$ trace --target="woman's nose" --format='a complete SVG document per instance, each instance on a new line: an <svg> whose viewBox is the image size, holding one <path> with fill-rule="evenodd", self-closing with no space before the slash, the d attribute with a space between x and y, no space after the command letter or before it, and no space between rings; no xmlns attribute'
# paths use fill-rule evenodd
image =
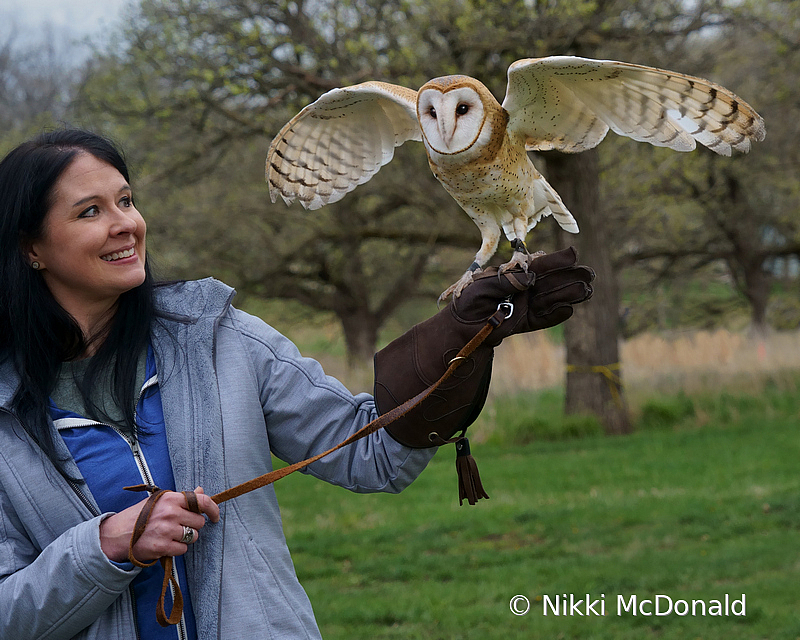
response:
<svg viewBox="0 0 800 640"><path fill-rule="evenodd" d="M117 209L115 219L112 228L112 234L116 235L128 233L135 233L138 228L140 217L135 210L129 210Z"/></svg>

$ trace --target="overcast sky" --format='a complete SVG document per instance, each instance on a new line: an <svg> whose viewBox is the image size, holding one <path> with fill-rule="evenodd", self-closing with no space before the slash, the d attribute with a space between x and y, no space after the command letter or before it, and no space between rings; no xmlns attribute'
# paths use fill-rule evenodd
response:
<svg viewBox="0 0 800 640"><path fill-rule="evenodd" d="M66 40L81 40L88 36L100 36L117 22L121 13L132 0L2 0L0 10L0 33L4 41L11 31L16 37L25 40L38 40L47 33L46 25L50 25L57 36Z"/></svg>

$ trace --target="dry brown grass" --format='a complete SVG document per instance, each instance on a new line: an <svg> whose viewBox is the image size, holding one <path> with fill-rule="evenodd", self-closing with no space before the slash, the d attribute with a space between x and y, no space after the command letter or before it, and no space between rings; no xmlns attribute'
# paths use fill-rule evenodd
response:
<svg viewBox="0 0 800 640"><path fill-rule="evenodd" d="M565 353L564 346L554 344L543 331L514 336L503 342L496 350L492 378L492 393L505 395L525 391L553 387L563 383L565 372Z"/></svg>
<svg viewBox="0 0 800 640"><path fill-rule="evenodd" d="M717 331L685 331L668 334L643 334L622 343L620 348L623 380L630 398L643 397L658 391L666 392L711 390L723 388L753 389L769 375L791 370L800 371L800 332L773 332L761 340L743 332ZM564 346L553 342L544 331L511 337L496 349L491 392L492 396L513 394L555 387L563 384L565 373ZM356 371L348 370L342 358L324 350L303 349L304 353L319 360L327 373L343 381L353 392L372 392L373 374L371 363ZM332 342L336 336L327 336Z"/></svg>
<svg viewBox="0 0 800 640"><path fill-rule="evenodd" d="M668 335L644 334L622 343L620 348L623 380L627 388L634 393L643 393L657 389L694 391L704 388L719 388L726 385L747 386L748 380L757 381L770 374L788 370L800 370L800 332L774 332L762 339L726 330L710 331L686 331ZM544 333L512 337L497 349L493 383L493 394L507 394L562 385L565 373L564 346L552 344Z"/></svg>

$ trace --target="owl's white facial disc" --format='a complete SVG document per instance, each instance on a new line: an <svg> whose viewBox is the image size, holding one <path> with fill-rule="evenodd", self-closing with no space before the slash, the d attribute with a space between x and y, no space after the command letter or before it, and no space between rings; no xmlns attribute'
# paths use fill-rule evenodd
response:
<svg viewBox="0 0 800 640"><path fill-rule="evenodd" d="M451 155L467 150L477 141L484 123L485 111L480 96L472 87L461 87L444 92L436 88L423 88L418 97L417 107L418 117L423 134L432 151L445 155Z"/></svg>

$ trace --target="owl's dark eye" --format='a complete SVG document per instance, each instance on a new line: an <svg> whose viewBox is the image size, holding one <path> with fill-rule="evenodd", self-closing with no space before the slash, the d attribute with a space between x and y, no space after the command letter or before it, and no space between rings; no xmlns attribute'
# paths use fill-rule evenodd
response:
<svg viewBox="0 0 800 640"><path fill-rule="evenodd" d="M431 106L429 110L429 115L434 119L438 118L437 117L437 114L435 108Z"/></svg>
<svg viewBox="0 0 800 640"><path fill-rule="evenodd" d="M469 110L469 105L464 103L462 103L457 106L456 110L456 114L460 116L466 114Z"/></svg>

